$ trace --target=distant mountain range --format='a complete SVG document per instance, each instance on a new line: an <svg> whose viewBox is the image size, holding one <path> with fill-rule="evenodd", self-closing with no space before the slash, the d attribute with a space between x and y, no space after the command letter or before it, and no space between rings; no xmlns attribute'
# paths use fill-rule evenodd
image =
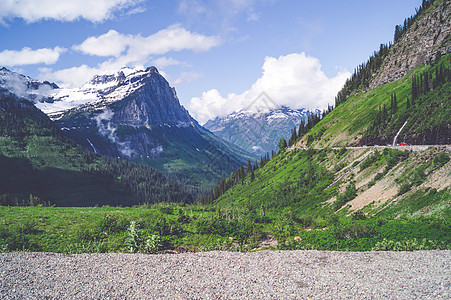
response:
<svg viewBox="0 0 451 300"><path fill-rule="evenodd" d="M38 108L51 117L55 124L77 143L96 153L125 158L141 163L150 165L162 171L179 175L196 184L209 186L239 167L241 163L251 157L245 151L220 139L198 124L180 104L175 91L154 66L143 70L125 68L114 74L98 75L80 88L70 89L61 89L56 85L46 81L42 82L10 71L4 68L0 70L0 94L5 95L12 95L31 101Z"/></svg>
<svg viewBox="0 0 451 300"><path fill-rule="evenodd" d="M294 109L284 106L279 108L257 112L242 110L231 114L223 118L218 117L213 120L210 120L203 126L218 136L227 141L240 147L258 157L274 150L278 150L278 142L283 136L286 140L290 137L292 129L300 125L302 120L307 120L308 116L313 113L320 113L320 110Z"/></svg>

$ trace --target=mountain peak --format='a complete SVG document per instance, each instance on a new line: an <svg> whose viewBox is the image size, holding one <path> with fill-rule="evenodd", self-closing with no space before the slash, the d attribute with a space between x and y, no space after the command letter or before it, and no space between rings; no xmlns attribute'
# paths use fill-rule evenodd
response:
<svg viewBox="0 0 451 300"><path fill-rule="evenodd" d="M154 66L153 66L146 68L146 69L145 71L149 73L155 73L159 74L158 69Z"/></svg>

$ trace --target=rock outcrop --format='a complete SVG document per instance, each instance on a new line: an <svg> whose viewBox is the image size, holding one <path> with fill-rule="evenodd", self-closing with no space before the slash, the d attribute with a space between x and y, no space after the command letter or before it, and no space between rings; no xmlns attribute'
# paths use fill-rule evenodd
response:
<svg viewBox="0 0 451 300"><path fill-rule="evenodd" d="M390 49L390 53L385 59L383 64L370 83L370 89L374 88L380 85L397 80L410 72L417 67L423 64L427 64L434 60L438 55L442 55L451 52L451 5L449 1L436 1L427 11L423 12L426 16L417 18L414 23L404 34Z"/></svg>

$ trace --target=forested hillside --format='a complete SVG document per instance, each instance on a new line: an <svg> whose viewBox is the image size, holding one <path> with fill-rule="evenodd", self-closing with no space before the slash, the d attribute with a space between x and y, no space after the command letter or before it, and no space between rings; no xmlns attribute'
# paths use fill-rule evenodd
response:
<svg viewBox="0 0 451 300"><path fill-rule="evenodd" d="M198 190L174 179L170 179L158 171L148 166L137 165L126 161L97 155L92 152L83 149L65 136L51 121L47 116L35 108L30 102L12 97L3 97L0 101L0 158L1 162L0 175L1 205L12 205L41 204L62 206L131 205L164 201L185 202L192 202Z"/></svg>

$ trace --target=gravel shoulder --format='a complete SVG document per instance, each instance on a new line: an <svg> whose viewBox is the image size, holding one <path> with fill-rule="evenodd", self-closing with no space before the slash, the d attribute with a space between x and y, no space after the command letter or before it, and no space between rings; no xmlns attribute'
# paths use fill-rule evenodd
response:
<svg viewBox="0 0 451 300"><path fill-rule="evenodd" d="M263 251L251 253L225 252L214 251L199 253L187 253L172 255L123 254L119 253L69 255L50 253L0 253L0 299L6 299L371 299L450 299L451 295L451 251L379 252L287 251Z"/></svg>

